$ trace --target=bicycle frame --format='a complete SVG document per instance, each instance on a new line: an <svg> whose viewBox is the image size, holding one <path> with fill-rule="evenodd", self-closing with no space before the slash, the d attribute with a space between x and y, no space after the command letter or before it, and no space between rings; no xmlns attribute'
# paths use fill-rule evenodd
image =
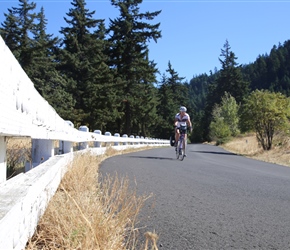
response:
<svg viewBox="0 0 290 250"><path fill-rule="evenodd" d="M185 135L186 135L185 130L180 130L180 134L179 139L177 146L176 155L177 159L181 160L182 161L184 159L185 155L185 144L186 146Z"/></svg>

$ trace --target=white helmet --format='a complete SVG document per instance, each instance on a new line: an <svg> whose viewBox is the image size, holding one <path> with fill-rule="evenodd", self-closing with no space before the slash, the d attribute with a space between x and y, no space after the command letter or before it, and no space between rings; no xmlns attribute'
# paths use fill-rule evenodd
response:
<svg viewBox="0 0 290 250"><path fill-rule="evenodd" d="M180 111L185 112L187 111L186 107L182 106L180 107Z"/></svg>

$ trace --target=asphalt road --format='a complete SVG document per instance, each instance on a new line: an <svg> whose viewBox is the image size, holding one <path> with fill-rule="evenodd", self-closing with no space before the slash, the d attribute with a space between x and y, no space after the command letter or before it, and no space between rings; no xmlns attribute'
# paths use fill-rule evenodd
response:
<svg viewBox="0 0 290 250"><path fill-rule="evenodd" d="M133 188L137 188L138 194L148 194L153 193L153 197L147 201L140 215L140 222L139 227L147 227L140 231L155 231L159 236L158 244L160 249L180 250L195 249L199 250L254 249L280 249L285 250L290 249L290 168L254 160L239 156L226 151L221 148L209 145L193 144L187 146L187 157L182 161L176 160L173 147L146 150L112 157L102 163L100 170L102 174L116 174L129 177Z"/></svg>

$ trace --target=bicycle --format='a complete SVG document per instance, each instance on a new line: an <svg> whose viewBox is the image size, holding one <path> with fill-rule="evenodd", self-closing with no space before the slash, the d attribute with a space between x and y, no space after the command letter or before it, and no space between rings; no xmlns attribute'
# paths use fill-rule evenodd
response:
<svg viewBox="0 0 290 250"><path fill-rule="evenodd" d="M179 139L177 143L176 150L176 158L180 160L181 161L183 161L185 156L186 156L185 151L186 145L185 136L187 128L186 126L180 126L179 131L180 131L180 135Z"/></svg>

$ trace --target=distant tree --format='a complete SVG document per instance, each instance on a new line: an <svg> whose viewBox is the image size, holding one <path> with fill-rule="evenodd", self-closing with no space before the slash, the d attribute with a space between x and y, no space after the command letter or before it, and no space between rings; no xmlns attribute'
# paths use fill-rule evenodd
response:
<svg viewBox="0 0 290 250"><path fill-rule="evenodd" d="M172 133L173 129L173 123L175 115L179 112L179 106L186 106L188 109L188 111L191 115L193 111L189 109L189 102L188 87L183 81L185 77L180 77L178 73L174 70L169 60L168 67L166 71L168 75L163 74L158 91L159 100L158 111L159 117L162 121L160 125L160 132L163 138L169 138Z"/></svg>
<svg viewBox="0 0 290 250"><path fill-rule="evenodd" d="M222 98L221 107L221 116L224 117L225 123L228 125L231 132L231 136L235 136L239 134L240 133L239 126L239 106L236 101L234 97L229 94L230 93L225 92L225 94Z"/></svg>
<svg viewBox="0 0 290 250"><path fill-rule="evenodd" d="M243 80L241 72L241 68L236 62L237 57L235 55L231 50L231 48L227 40L225 41L224 47L221 51L221 55L223 59L218 58L222 66L220 73L216 81L216 87L215 91L216 99L216 103L220 103L221 99L224 94L224 92L228 92L231 96L233 96L238 103L242 103L243 99L249 94L249 83Z"/></svg>
<svg viewBox="0 0 290 250"><path fill-rule="evenodd" d="M116 70L119 83L116 87L121 105L119 109L120 114L123 114L118 121L120 125L120 131L130 135L138 123L141 128L145 117L140 115L140 98L143 100L141 109L146 108L153 111L152 105L155 101L145 92L140 92L140 84L151 85L156 82L156 65L153 61L149 60L149 51L147 43L151 40L157 41L161 36L161 31L158 30L160 23L152 24L152 20L159 15L161 11L140 13L139 6L143 0L111 0L112 5L120 10L120 16L114 19L110 19L109 30L108 28L109 36L110 48L108 52L110 59L110 67ZM154 116L152 113L148 118L153 117L152 123L154 123Z"/></svg>
<svg viewBox="0 0 290 250"><path fill-rule="evenodd" d="M214 115L213 120L210 125L210 135L211 139L216 141L217 145L218 145L224 142L229 136L230 138L231 132L229 127L226 123L223 117L218 114L220 112L220 108L217 104L214 109L213 112L216 117Z"/></svg>
<svg viewBox="0 0 290 250"><path fill-rule="evenodd" d="M221 70L217 73L215 73L215 77L213 81L209 84L208 89L208 94L206 100L205 112L204 123L204 138L208 138L209 126L212 121L212 113L213 109L216 104L220 104L223 96L225 92L229 93L235 99L238 104L242 103L244 99L249 93L249 83L243 79L241 71L241 67L237 65L236 61L237 57L235 55L231 50L231 48L227 40L226 41L221 52L222 59L218 58L222 66Z"/></svg>
<svg viewBox="0 0 290 250"><path fill-rule="evenodd" d="M256 133L257 140L260 143L264 150L270 150L272 147L273 138L276 132L289 129L290 105L290 99L284 95L280 93L274 93L267 90L256 90L250 94L243 105L242 112L242 116L243 126L249 129L253 129Z"/></svg>
<svg viewBox="0 0 290 250"><path fill-rule="evenodd" d="M182 81L186 78L182 77L180 77L178 73L174 70L170 61L168 63L168 67L166 70L166 71L169 75L168 79L167 80L169 88L171 88L172 92L174 93L176 105L176 109L178 110L180 106L188 106L189 104L189 94L187 85Z"/></svg>
<svg viewBox="0 0 290 250"><path fill-rule="evenodd" d="M216 140L222 140L230 136L235 136L240 132L238 127L239 125L239 107L236 102L235 100L229 93L225 92L225 94L222 98L222 101L220 105L216 104L213 110L213 120L210 125L210 131L211 137Z"/></svg>
<svg viewBox="0 0 290 250"><path fill-rule="evenodd" d="M175 95L173 91L170 87L168 83L168 78L164 73L160 81L160 86L158 90L159 103L157 107L157 111L159 120L158 119L159 123L157 123L158 134L160 138L169 138L173 131L173 124L174 118L177 112L176 110L177 108L176 100Z"/></svg>

